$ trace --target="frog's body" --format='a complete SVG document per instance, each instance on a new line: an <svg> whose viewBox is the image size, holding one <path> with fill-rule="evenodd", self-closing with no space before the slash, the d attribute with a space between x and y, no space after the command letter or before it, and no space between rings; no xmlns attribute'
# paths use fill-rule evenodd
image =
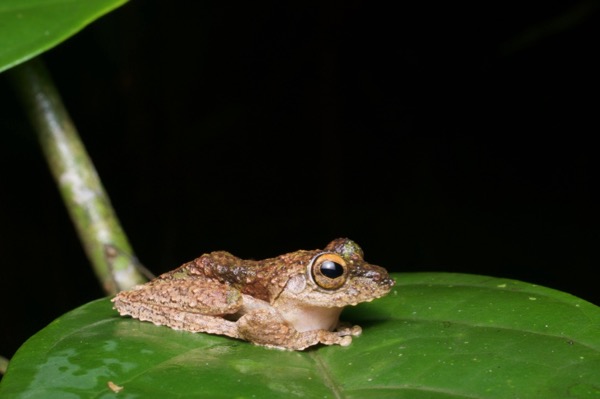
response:
<svg viewBox="0 0 600 399"><path fill-rule="evenodd" d="M350 345L353 335L360 335L361 327L339 328L339 316L344 306L372 300L388 293L394 284L385 269L364 262L361 248L349 239L336 239L323 250L299 251L260 261L242 260L226 252L215 252L205 255L132 290L119 293L113 300L115 307L121 314L182 330L225 335L250 341L255 344L286 349L301 350L316 344Z"/></svg>

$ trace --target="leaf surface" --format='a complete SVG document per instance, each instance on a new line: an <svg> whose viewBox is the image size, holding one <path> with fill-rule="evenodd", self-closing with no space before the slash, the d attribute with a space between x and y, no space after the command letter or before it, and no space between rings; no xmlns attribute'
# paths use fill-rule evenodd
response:
<svg viewBox="0 0 600 399"><path fill-rule="evenodd" d="M128 0L1 0L0 5L0 72L5 70L34 57L58 44L79 31L91 22L115 8L125 3Z"/></svg>
<svg viewBox="0 0 600 399"><path fill-rule="evenodd" d="M195 398L291 398L295 397L342 398L575 398L600 398L600 308L566 293L517 281L473 275L438 273L393 274L397 284L387 297L346 310L342 318L361 325L364 333L348 347L319 347L302 353L267 349L224 337L183 332L117 316L107 298L89 303L61 317L27 341L16 354L0 387L0 396L32 398L139 398L158 397ZM109 381L123 389L117 394L108 387Z"/></svg>

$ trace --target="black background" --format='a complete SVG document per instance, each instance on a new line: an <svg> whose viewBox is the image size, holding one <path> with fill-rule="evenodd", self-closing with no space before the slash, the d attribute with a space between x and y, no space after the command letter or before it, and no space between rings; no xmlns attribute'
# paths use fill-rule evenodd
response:
<svg viewBox="0 0 600 399"><path fill-rule="evenodd" d="M418 4L392 5L363 1L332 2L134 1L99 20L44 56L140 260L158 274L206 252L223 249L241 257L260 259L299 249L321 248L338 235L352 238L364 248L367 260L393 271L441 271L474 273L513 278L557 288L600 304L594 272L599 260L598 169L598 43L600 24L597 1L508 3L490 2L476 6ZM0 76L0 173L2 184L0 199L1 299L3 304L0 354L10 357L24 340L66 311L103 295L87 262L29 125L4 76Z"/></svg>

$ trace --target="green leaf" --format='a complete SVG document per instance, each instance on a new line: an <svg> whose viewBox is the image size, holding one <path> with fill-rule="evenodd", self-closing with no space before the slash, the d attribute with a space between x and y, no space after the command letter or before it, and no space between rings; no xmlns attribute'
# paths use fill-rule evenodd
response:
<svg viewBox="0 0 600 399"><path fill-rule="evenodd" d="M76 33L94 20L125 3L128 0L0 0L0 72L5 70L34 57L58 44Z"/></svg>
<svg viewBox="0 0 600 399"><path fill-rule="evenodd" d="M394 274L398 284L387 297L347 310L343 318L363 325L363 334L348 347L321 347L303 352L290 352L267 349L224 337L183 332L117 316L107 298L92 302L61 317L27 341L14 357L0 386L0 396L36 398L146 398L150 397L207 398L288 398L292 397L355 398L600 398L600 308L568 294L521 282L482 276L438 273ZM124 389L116 394L107 385L109 381Z"/></svg>

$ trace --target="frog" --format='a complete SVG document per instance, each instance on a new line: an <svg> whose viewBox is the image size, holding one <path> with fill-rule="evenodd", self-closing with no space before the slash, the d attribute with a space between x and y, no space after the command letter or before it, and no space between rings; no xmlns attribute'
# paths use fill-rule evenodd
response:
<svg viewBox="0 0 600 399"><path fill-rule="evenodd" d="M114 307L121 316L126 316L179 330L222 335L270 348L301 351L316 345L333 345L348 346L362 331L361 326L340 322L339 318L343 309L387 295L395 283L385 268L365 262L362 248L349 238L339 238L332 241L322 250L301 250L262 260L244 260L222 250L205 254L130 290L120 292L112 300Z"/></svg>

